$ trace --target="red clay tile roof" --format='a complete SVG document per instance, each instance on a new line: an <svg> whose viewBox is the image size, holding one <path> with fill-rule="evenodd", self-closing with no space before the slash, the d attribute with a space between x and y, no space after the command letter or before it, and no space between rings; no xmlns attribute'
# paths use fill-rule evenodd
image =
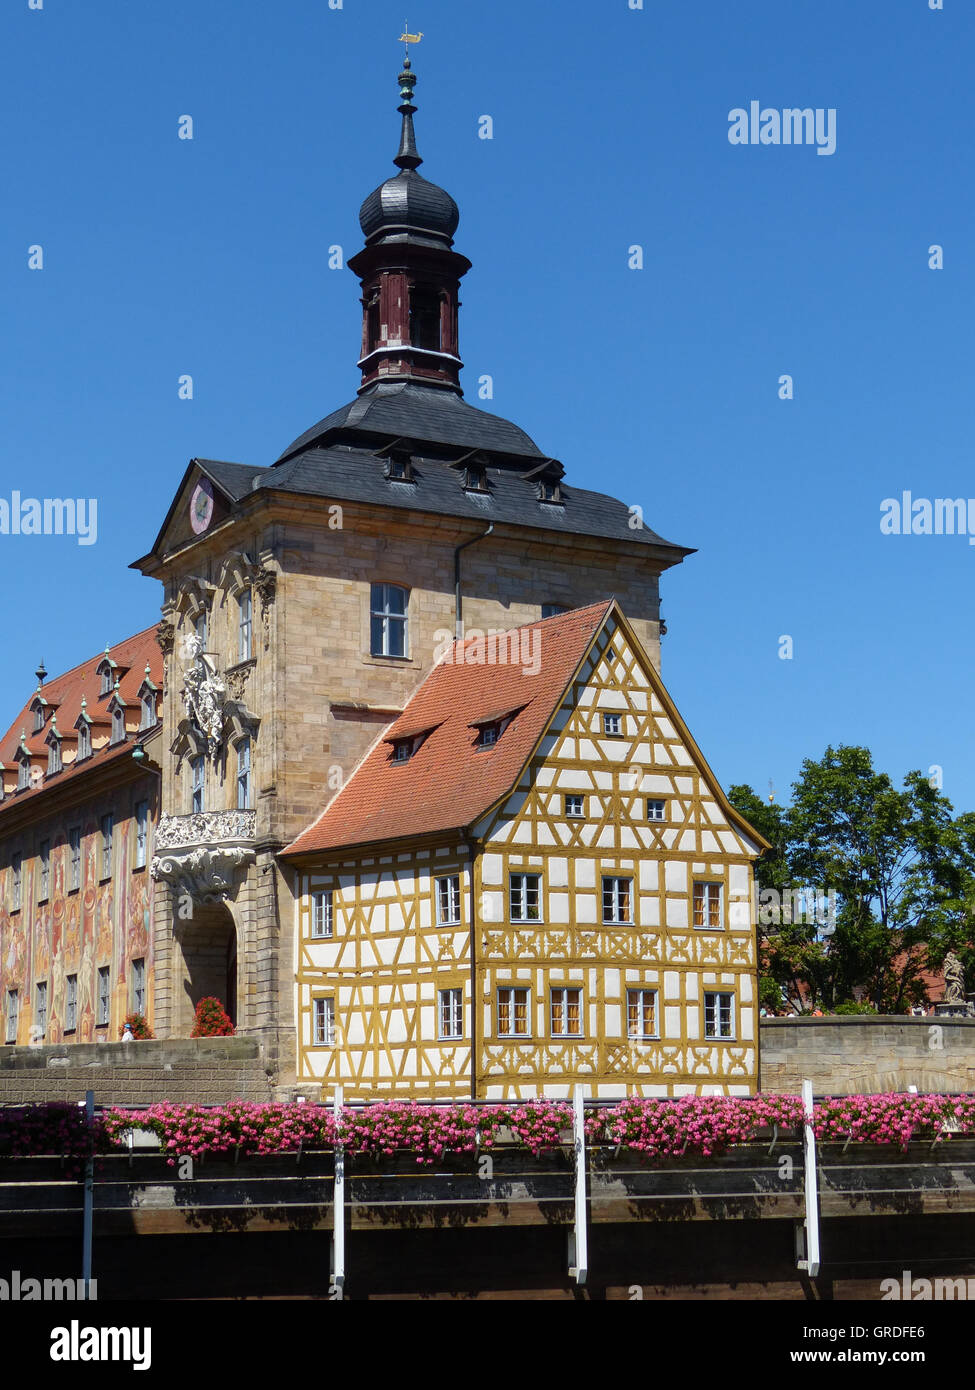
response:
<svg viewBox="0 0 975 1390"><path fill-rule="evenodd" d="M0 804L0 819L6 810L38 795L49 785L72 783L88 771L132 750L131 726L127 742L113 746L106 743L78 766L64 758L63 770L47 780L48 736L52 726L52 714L47 712L43 729L35 733L31 706L39 693L55 711L64 755L77 748L77 731L74 726L81 713L81 702L84 695L95 738L104 737L111 722L107 710L112 695L100 696L101 681L95 672L105 655L104 650L70 671L47 680L39 690L33 690L19 714L0 741L0 761L4 766L5 797ZM127 705L127 711L133 724L142 715L137 693L144 680L147 662L152 682L162 686L162 656L153 626L109 648L108 655L118 668L119 694ZM32 756L31 769L38 768L44 776L29 788L16 792L19 764L15 757L21 742L21 730L26 734L26 747Z"/></svg>
<svg viewBox="0 0 975 1390"><path fill-rule="evenodd" d="M476 653L477 637L471 637L452 653L454 660L437 665L410 700L399 719L385 733L322 815L282 853L293 855L468 827L512 789L599 628L613 607L613 601L606 601L519 628L540 644L540 660L532 646L528 671L519 664L462 664L465 655ZM473 723L486 711L520 709L495 745L480 750ZM409 760L399 764L392 762L391 740L437 725ZM516 652L519 648L497 644L503 651Z"/></svg>

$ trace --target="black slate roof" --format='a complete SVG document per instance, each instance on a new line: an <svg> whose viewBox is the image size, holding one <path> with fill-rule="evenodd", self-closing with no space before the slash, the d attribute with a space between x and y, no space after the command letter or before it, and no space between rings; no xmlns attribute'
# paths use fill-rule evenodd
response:
<svg viewBox="0 0 975 1390"><path fill-rule="evenodd" d="M385 477L386 461L365 449L342 445L307 450L284 463L262 470L242 465L196 460L236 501L253 491L273 491L385 506L393 509L537 528L553 532L611 538L673 550L676 558L694 552L665 540L646 526L631 530L629 509L623 502L606 495L569 486L562 482L560 503L541 502L536 482L526 480L510 467L487 467L487 492L465 490L463 472L445 460L413 455L413 482L394 480Z"/></svg>
<svg viewBox="0 0 975 1390"><path fill-rule="evenodd" d="M279 464L314 445L330 444L338 441L354 443L358 440L379 442L397 437L409 438L418 442L456 446L459 453L462 449L481 449L492 453L539 460L546 457L528 435L512 422L469 405L453 391L409 383L380 383L319 422L292 443L280 456Z"/></svg>

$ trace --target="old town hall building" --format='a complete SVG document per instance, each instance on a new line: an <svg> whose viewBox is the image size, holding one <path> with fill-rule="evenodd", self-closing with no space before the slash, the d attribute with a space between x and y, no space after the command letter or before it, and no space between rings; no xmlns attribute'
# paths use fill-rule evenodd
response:
<svg viewBox="0 0 975 1390"><path fill-rule="evenodd" d="M151 643L144 634L36 690L2 741L0 964L7 1041L61 1041L87 1007L86 1036L116 1036L120 1014L141 1004L157 1037L187 1036L198 999L217 994L242 1033L259 1039L276 1082L308 1091L341 1080L351 1100L383 1095L530 1095L583 1081L594 1095L754 1090L758 1078L755 934L750 907L752 865L765 843L730 807L659 679L659 576L691 552L656 535L622 502L584 488L515 424L467 404L460 385L459 290L471 263L453 247L459 212L451 196L419 174L410 59L400 76L402 132L394 174L364 200L359 214L365 245L348 263L362 285L358 396L302 433L270 466L193 459L151 548L134 566L162 586L162 619ZM52 739L61 762L48 776Z"/></svg>

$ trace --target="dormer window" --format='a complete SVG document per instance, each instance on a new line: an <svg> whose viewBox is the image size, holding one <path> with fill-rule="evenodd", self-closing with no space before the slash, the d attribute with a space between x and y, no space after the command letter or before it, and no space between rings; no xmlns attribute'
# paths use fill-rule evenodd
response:
<svg viewBox="0 0 975 1390"><path fill-rule="evenodd" d="M156 723L156 708L155 697L152 693L148 693L142 697L142 709L140 725L140 731L150 729L154 727Z"/></svg>
<svg viewBox="0 0 975 1390"><path fill-rule="evenodd" d="M34 714L34 719L33 732L38 732L42 730L44 726L46 717L46 702L39 696L31 706Z"/></svg>
<svg viewBox="0 0 975 1390"><path fill-rule="evenodd" d="M403 739L397 740L393 743L392 763L404 763L410 759L413 749L413 739Z"/></svg>
<svg viewBox="0 0 975 1390"><path fill-rule="evenodd" d="M484 466L478 463L472 463L465 469L465 476L464 489L472 491L487 491L486 470Z"/></svg>
<svg viewBox="0 0 975 1390"><path fill-rule="evenodd" d="M554 478L543 478L539 483L539 499L544 502L557 503L561 502L561 498L560 485L558 480Z"/></svg>
<svg viewBox="0 0 975 1390"><path fill-rule="evenodd" d="M29 758L25 757L19 761L17 790L22 790L27 789L30 785L30 765Z"/></svg>
<svg viewBox="0 0 975 1390"><path fill-rule="evenodd" d="M111 743L115 744L125 740L125 724L124 711L117 707L112 713L112 726Z"/></svg>
<svg viewBox="0 0 975 1390"><path fill-rule="evenodd" d="M100 696L111 695L114 687L114 683L113 664L106 658L100 665L99 670L101 677L101 681Z"/></svg>
<svg viewBox="0 0 975 1390"><path fill-rule="evenodd" d="M79 723L77 730L78 734L78 743L77 760L79 761L90 757L92 753L91 731L87 721L83 720Z"/></svg>
<svg viewBox="0 0 975 1390"><path fill-rule="evenodd" d="M62 768L62 764L60 740L57 736L50 740L48 750L48 766L47 771L49 776L61 772Z"/></svg>
<svg viewBox="0 0 975 1390"><path fill-rule="evenodd" d="M423 727L393 729L392 735L383 740L391 746L390 762L396 764L406 763L418 752L426 740L440 724L433 724Z"/></svg>
<svg viewBox="0 0 975 1390"><path fill-rule="evenodd" d="M474 744L475 750L487 749L495 746L515 717L525 705L516 707L496 709L471 722L468 727L477 730Z"/></svg>
<svg viewBox="0 0 975 1390"><path fill-rule="evenodd" d="M480 728L476 746L479 748L485 748L494 746L497 742L500 735L500 724L495 723L485 725Z"/></svg>
<svg viewBox="0 0 975 1390"><path fill-rule="evenodd" d="M410 454L402 451L396 451L387 457L385 475L387 479L396 481L411 482L415 481L412 464L412 458Z"/></svg>

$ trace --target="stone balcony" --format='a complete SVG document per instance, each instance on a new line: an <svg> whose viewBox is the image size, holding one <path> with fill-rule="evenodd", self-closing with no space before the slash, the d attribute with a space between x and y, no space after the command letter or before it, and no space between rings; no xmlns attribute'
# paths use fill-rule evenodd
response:
<svg viewBox="0 0 975 1390"><path fill-rule="evenodd" d="M155 853L151 867L152 877L170 884L178 894L185 894L199 902L223 900L232 893L237 872L255 858L256 810L224 810L183 815L162 815L156 830Z"/></svg>

